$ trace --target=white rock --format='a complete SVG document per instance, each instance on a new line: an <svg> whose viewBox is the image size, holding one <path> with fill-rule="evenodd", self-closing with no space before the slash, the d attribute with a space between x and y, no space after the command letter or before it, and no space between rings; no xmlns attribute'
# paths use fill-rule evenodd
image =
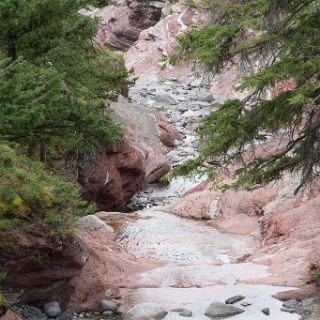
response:
<svg viewBox="0 0 320 320"><path fill-rule="evenodd" d="M163 319L168 313L166 309L162 305L155 303L142 303L137 305L128 311L126 315L130 320L148 320L152 319L159 320Z"/></svg>
<svg viewBox="0 0 320 320"><path fill-rule="evenodd" d="M53 301L53 302L46 303L44 306L44 310L47 316L53 318L59 316L61 314L61 310L58 302L57 301Z"/></svg>
<svg viewBox="0 0 320 320"><path fill-rule="evenodd" d="M97 230L112 233L114 232L114 229L96 216L94 215L89 215L84 217L83 217L78 220L77 225L78 228L90 231L95 231Z"/></svg>

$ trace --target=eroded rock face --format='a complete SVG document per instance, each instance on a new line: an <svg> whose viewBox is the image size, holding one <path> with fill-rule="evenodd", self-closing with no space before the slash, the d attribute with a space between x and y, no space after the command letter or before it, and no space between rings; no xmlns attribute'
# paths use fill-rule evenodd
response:
<svg viewBox="0 0 320 320"><path fill-rule="evenodd" d="M99 32L97 38L100 44L119 50L127 50L137 41L141 32L142 31L156 24L161 19L161 11L164 6L165 2L164 0L153 1L151 0L127 0L118 2L117 6L110 6L98 11L96 15L102 17L102 24Z"/></svg>
<svg viewBox="0 0 320 320"><path fill-rule="evenodd" d="M50 237L42 231L37 230L33 230L33 232L12 234L4 232L0 232L0 269L7 271L7 277L1 285L1 289L6 292L10 289L14 293L22 292L18 299L19 303L44 303L48 301L58 301L62 307L66 306L73 292L74 287L68 283L73 277L77 276L84 265L88 257L87 253L78 237L74 236L56 237Z"/></svg>
<svg viewBox="0 0 320 320"><path fill-rule="evenodd" d="M152 266L147 263L139 261L132 255L121 249L116 242L117 235L110 233L106 233L102 231L95 231L89 232L82 230L78 230L78 234L89 254L89 258L86 264L82 269L80 274L72 279L70 283L75 289L67 309L76 312L90 310L101 310L101 301L106 300L113 302L114 305L117 305L120 295L119 288L125 286L129 285L129 276L152 268Z"/></svg>
<svg viewBox="0 0 320 320"><path fill-rule="evenodd" d="M136 104L130 103L123 99L111 105L113 113L114 120L122 125L124 129L124 137L122 141L112 149L106 149L91 155L87 155L83 162L84 168L79 177L79 181L83 188L83 197L88 200L97 204L99 210L111 211L123 209L135 193L143 186L144 182L156 182L171 170L171 162L165 156L168 150L167 144L173 146L176 140L180 138L179 133L174 129L159 115L147 108Z"/></svg>
<svg viewBox="0 0 320 320"><path fill-rule="evenodd" d="M115 150L111 150L105 149L93 155L85 160L85 168L79 180L83 187L83 197L91 202L95 202L100 210L115 210L122 209L133 195L136 192L140 189L144 181L145 176L144 159L144 155L128 141L124 139L118 145Z"/></svg>

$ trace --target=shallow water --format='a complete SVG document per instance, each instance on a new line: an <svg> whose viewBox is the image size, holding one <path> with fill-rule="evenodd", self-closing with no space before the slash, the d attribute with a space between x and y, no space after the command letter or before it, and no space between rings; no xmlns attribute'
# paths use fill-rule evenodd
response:
<svg viewBox="0 0 320 320"><path fill-rule="evenodd" d="M262 285L253 285L243 284L247 280L265 277L269 274L266 266L249 263L237 263L237 259L251 253L255 247L254 240L250 237L223 233L209 226L205 222L189 220L155 210L150 212L149 210L139 212L140 219L128 221L124 227L120 242L129 252L133 253L136 257L164 263L161 267L137 275L136 280L138 289L124 290L124 305L126 309L143 302L156 302L166 306L168 310L179 307L185 307L193 312L193 319L209 319L203 314L212 301L224 302L225 299L235 295L242 294L251 305L243 308L239 303L235 305L242 308L247 312L233 317L233 319L259 320L267 317L260 311L264 308L269 307L271 313L268 319L275 320L299 319L299 316L280 311L281 303L270 296L278 292L291 289ZM176 313L170 312L165 319L184 319Z"/></svg>

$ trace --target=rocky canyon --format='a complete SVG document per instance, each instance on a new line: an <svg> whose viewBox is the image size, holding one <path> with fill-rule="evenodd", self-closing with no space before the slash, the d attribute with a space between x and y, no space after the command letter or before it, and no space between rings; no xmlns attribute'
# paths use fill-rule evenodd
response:
<svg viewBox="0 0 320 320"><path fill-rule="evenodd" d="M253 190L224 190L223 186L231 181L238 167L238 163L231 163L227 171L220 172L214 183L204 171L212 166L212 161L204 161L199 167L196 175L166 179L171 169L199 156L199 140L197 135L203 119L216 110L218 105L229 99L243 99L250 92L234 90L243 71L237 58L224 63L219 74L204 70L189 58L172 65L170 58L177 45L179 36L202 27L211 19L205 1L186 1L120 0L111 2L103 8L87 7L82 14L99 18L99 30L94 41L100 46L118 53L122 56L129 74L128 84L116 101L107 101L106 106L114 122L120 125L123 137L114 145L81 154L81 168L76 178L82 198L96 205L95 213L75 219L72 231L62 237L61 243L55 244L40 230L30 230L32 236L18 235L19 243L12 247L10 231L1 236L0 266L7 270L7 276L0 284L0 290L9 308L1 319L8 320L126 319L130 320L181 319L188 317L198 320L226 318L252 320L320 319L319 291L312 276L320 267L320 186L317 179L307 188L296 193L300 180L300 174L287 172L280 179ZM247 148L243 157L266 157L283 147L284 140L275 135L253 150ZM285 84L280 83L269 93L275 96L293 87L296 83L290 78Z"/></svg>

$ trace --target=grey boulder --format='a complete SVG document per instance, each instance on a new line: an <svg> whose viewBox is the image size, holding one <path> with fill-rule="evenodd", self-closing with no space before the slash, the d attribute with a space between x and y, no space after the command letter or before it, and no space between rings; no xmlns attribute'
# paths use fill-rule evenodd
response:
<svg viewBox="0 0 320 320"><path fill-rule="evenodd" d="M115 303L111 301L106 300L102 300L101 303L101 307L102 311L112 311L112 312L117 310L118 309L118 305Z"/></svg>
<svg viewBox="0 0 320 320"><path fill-rule="evenodd" d="M227 305L223 303L219 302L214 302L210 304L205 313L206 316L214 319L227 318L241 313L245 311L241 309L231 305Z"/></svg>
<svg viewBox="0 0 320 320"><path fill-rule="evenodd" d="M126 316L131 320L147 320L151 319L160 320L164 318L165 318L168 313L166 309L162 305L155 303L142 303L135 306L127 312Z"/></svg>
<svg viewBox="0 0 320 320"><path fill-rule="evenodd" d="M158 94L154 96L153 95L152 99L157 102L162 104L171 105L176 105L177 103L177 101L169 95L163 94Z"/></svg>
<svg viewBox="0 0 320 320"><path fill-rule="evenodd" d="M56 317L60 315L61 314L61 310L58 302L57 301L53 301L53 302L46 303L44 306L44 310L45 314L49 317Z"/></svg>
<svg viewBox="0 0 320 320"><path fill-rule="evenodd" d="M285 308L290 309L296 309L294 308L298 307L299 304L297 300L293 299L289 300L288 300L284 302L282 306Z"/></svg>

